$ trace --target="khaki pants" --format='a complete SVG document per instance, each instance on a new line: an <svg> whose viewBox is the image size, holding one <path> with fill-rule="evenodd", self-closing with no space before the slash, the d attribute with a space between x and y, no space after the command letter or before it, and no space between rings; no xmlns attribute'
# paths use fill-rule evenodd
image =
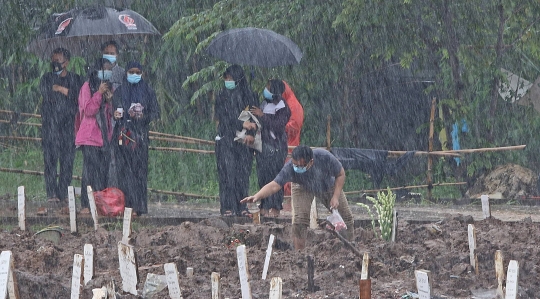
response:
<svg viewBox="0 0 540 299"><path fill-rule="evenodd" d="M326 208L330 209L330 201L333 195L334 190L333 187L330 191L318 194L313 192L308 191L300 185L296 183L291 183L292 213L293 237L301 239L306 239L307 231L310 221L310 217L311 205L314 198L319 202L321 202ZM354 224L353 217L351 212L345 195L342 190L339 199L338 211L342 217L347 227L346 232L341 231L340 233L347 239L351 240L354 234Z"/></svg>

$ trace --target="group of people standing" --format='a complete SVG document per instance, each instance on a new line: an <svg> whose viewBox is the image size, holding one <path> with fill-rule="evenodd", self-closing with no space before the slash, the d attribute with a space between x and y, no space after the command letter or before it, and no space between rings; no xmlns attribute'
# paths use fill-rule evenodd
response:
<svg viewBox="0 0 540 299"><path fill-rule="evenodd" d="M54 50L51 59L52 72L47 73L41 78L40 89L43 97L42 108L42 141L45 169L45 183L48 201L67 203L67 188L71 181L76 148L80 148L83 155L83 167L81 191L81 215L90 213L86 186L91 186L93 190L102 190L108 187L117 187L125 194L125 207L131 207L135 216L147 213L147 181L148 167L149 123L159 118L160 112L155 93L142 77L143 67L139 62L133 61L128 63L125 70L117 64L118 46L113 40L102 45L102 55L89 69L85 82L79 75L67 70L70 59L70 51L61 47ZM61 168L57 178L57 168L59 164Z"/></svg>

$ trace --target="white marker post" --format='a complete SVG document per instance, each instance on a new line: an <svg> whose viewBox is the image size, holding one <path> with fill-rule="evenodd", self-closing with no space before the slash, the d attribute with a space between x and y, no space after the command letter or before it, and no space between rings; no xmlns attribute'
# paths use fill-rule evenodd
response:
<svg viewBox="0 0 540 299"><path fill-rule="evenodd" d="M365 252L363 256L362 266L361 271L361 278L362 280L369 279L369 275L368 271L369 267L369 253L367 252Z"/></svg>
<svg viewBox="0 0 540 299"><path fill-rule="evenodd" d="M84 258L83 256L79 254L75 254L74 256L73 269L72 275L71 294L71 299L79 299L80 297L82 275L83 273L82 269L84 266Z"/></svg>
<svg viewBox="0 0 540 299"><path fill-rule="evenodd" d="M510 260L507 272L506 287L506 295L505 299L516 299L517 297L519 273L519 265L517 261L515 260Z"/></svg>
<svg viewBox="0 0 540 299"><path fill-rule="evenodd" d="M123 224L123 233L122 242L125 244L129 244L130 237L131 233L132 215L132 208L128 208L126 207L124 211Z"/></svg>
<svg viewBox="0 0 540 299"><path fill-rule="evenodd" d="M25 202L26 200L25 195L25 191L24 186L19 186L18 189L18 216L19 226L20 230L25 231L26 229L26 206Z"/></svg>
<svg viewBox="0 0 540 299"><path fill-rule="evenodd" d="M246 247L245 245L241 245L236 247L239 273L241 288L242 299L250 299L252 298L249 280L248 265L247 260Z"/></svg>
<svg viewBox="0 0 540 299"><path fill-rule="evenodd" d="M68 200L70 219L70 225L71 233L77 233L76 218L76 208L74 187L69 185L68 189Z"/></svg>
<svg viewBox="0 0 540 299"><path fill-rule="evenodd" d="M94 252L93 245L91 244L85 244L84 247L84 285L85 285L91 280L92 280L94 272Z"/></svg>
<svg viewBox="0 0 540 299"><path fill-rule="evenodd" d="M0 298L5 299L9 298L12 299L18 299L20 298L17 284L15 275L13 273L14 269L12 255L12 251L2 251L0 255Z"/></svg>
<svg viewBox="0 0 540 299"><path fill-rule="evenodd" d="M99 226L98 221L97 210L94 197L93 191L91 187L92 186L87 186L87 191L89 203L90 208L92 217L94 222L94 228L97 232L97 230Z"/></svg>
<svg viewBox="0 0 540 299"><path fill-rule="evenodd" d="M282 299L282 279L279 277L274 277L271 279L270 286L269 299Z"/></svg>
<svg viewBox="0 0 540 299"><path fill-rule="evenodd" d="M475 274L478 275L478 269L476 251L475 253L476 247L476 235L475 228L473 224L469 224L468 227L468 237L470 253L470 262L471 266L475 269Z"/></svg>
<svg viewBox="0 0 540 299"><path fill-rule="evenodd" d="M137 290L136 288L138 280L136 260L135 256L135 252L133 246L125 244L118 242L118 250L119 258L120 272L122 279L122 289L124 292L128 292L134 295L137 295Z"/></svg>
<svg viewBox="0 0 540 299"><path fill-rule="evenodd" d="M216 272L212 272L211 275L211 288L212 292L211 299L221 299L222 297L221 291L220 274Z"/></svg>
<svg viewBox="0 0 540 299"><path fill-rule="evenodd" d="M169 291L169 295L171 299L182 299L181 290L179 285L178 274L176 264L172 263L165 263L164 266L165 274L168 287Z"/></svg>
<svg viewBox="0 0 540 299"><path fill-rule="evenodd" d="M269 240L268 246L266 252L265 262L264 264L262 276L262 280L265 280L266 278L270 260L272 252L273 244L275 236L272 234L271 233Z"/></svg>
<svg viewBox="0 0 540 299"><path fill-rule="evenodd" d="M490 204L488 195L481 195L481 199L482 209L484 219L490 218L491 216Z"/></svg>
<svg viewBox="0 0 540 299"><path fill-rule="evenodd" d="M495 266L496 276L498 284L497 293L497 298L504 298L503 283L505 277L504 270L503 256L501 251L497 250L495 253Z"/></svg>
<svg viewBox="0 0 540 299"><path fill-rule="evenodd" d="M318 228L318 224L317 222L318 218L317 205L315 197L312 202L310 213L310 228L312 229L316 229Z"/></svg>
<svg viewBox="0 0 540 299"><path fill-rule="evenodd" d="M430 271L426 270L415 270L416 283L418 291L419 299L430 299L431 297L431 285L430 281L429 276Z"/></svg>

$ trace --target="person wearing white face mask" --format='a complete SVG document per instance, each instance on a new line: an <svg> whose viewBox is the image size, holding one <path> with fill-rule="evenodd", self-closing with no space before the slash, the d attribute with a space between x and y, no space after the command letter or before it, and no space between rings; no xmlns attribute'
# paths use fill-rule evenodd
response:
<svg viewBox="0 0 540 299"><path fill-rule="evenodd" d="M110 61L112 65L112 76L109 81L113 87L113 91L121 85L125 77L125 72L124 68L123 68L118 65L119 45L114 41L108 41L103 44L101 48L102 52L102 58L106 59Z"/></svg>
<svg viewBox="0 0 540 299"><path fill-rule="evenodd" d="M311 205L314 197L330 210L337 209L347 226L346 230L339 233L351 241L354 233L354 222L343 188L345 181L345 172L340 162L329 152L323 149L313 149L304 145L299 145L292 152L292 159L285 164L274 180L262 187L255 195L244 198L241 202L256 202L278 192L286 182L292 182L292 209L293 213L292 224L292 236L295 249L300 250L305 247L307 231L310 221L310 215Z"/></svg>
<svg viewBox="0 0 540 299"><path fill-rule="evenodd" d="M110 154L109 147L112 136L112 85L109 80L112 76L112 65L109 60L101 58L96 63L93 69L89 72L88 79L81 88L79 95L79 111L81 118L81 123L76 135L75 146L82 148L83 158L83 169L81 185L81 214L90 214L87 190L87 186L90 185L94 191L100 191L107 187L107 182L108 168L110 161Z"/></svg>

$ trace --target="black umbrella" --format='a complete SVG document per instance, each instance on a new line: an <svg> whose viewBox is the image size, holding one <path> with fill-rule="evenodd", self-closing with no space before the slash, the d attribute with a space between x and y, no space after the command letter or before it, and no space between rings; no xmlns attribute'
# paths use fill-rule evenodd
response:
<svg viewBox="0 0 540 299"><path fill-rule="evenodd" d="M62 13L53 15L52 20L40 28L40 32L37 37L28 45L27 50L45 59L49 58L55 48L62 47L67 49L74 55L84 56L86 54L98 51L101 44L110 40L114 40L124 48L128 48L141 40L150 36L159 36L160 34L156 28L147 20L139 14L129 9L122 10L106 7L90 7L86 8L75 9Z"/></svg>
<svg viewBox="0 0 540 299"><path fill-rule="evenodd" d="M264 67L274 67L284 65L290 65L299 63L303 55L298 46L288 38L271 30L248 27L232 29L219 33L211 42L207 49L208 53L213 56L224 60L230 63Z"/></svg>

